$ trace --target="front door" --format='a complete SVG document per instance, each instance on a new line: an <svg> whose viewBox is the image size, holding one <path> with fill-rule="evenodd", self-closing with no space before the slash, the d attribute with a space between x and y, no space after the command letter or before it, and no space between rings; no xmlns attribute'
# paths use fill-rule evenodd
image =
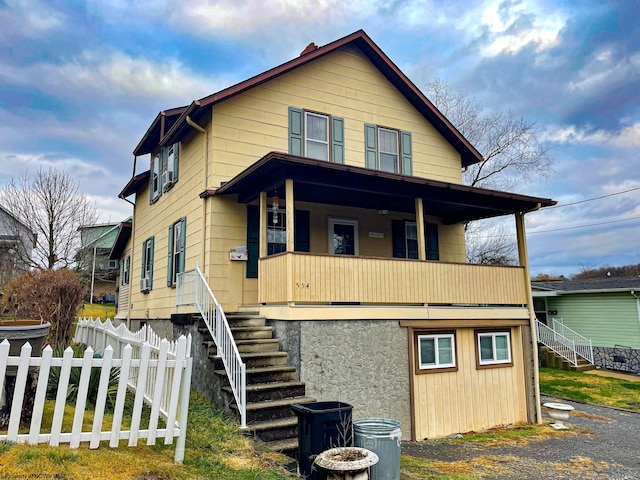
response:
<svg viewBox="0 0 640 480"><path fill-rule="evenodd" d="M329 218L329 253L334 254L357 256L359 254L358 241L358 224L357 220Z"/></svg>

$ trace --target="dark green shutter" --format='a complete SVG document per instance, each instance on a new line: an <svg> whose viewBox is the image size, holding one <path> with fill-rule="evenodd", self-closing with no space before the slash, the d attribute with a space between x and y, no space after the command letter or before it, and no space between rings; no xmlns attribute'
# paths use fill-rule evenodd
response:
<svg viewBox="0 0 640 480"><path fill-rule="evenodd" d="M174 144L174 167L173 180L175 183L178 179L179 165L179 142L178 142Z"/></svg>
<svg viewBox="0 0 640 480"><path fill-rule="evenodd" d="M425 224L426 236L427 237L426 246L427 252L426 252L428 260L439 260L439 250L438 227L436 224Z"/></svg>
<svg viewBox="0 0 640 480"><path fill-rule="evenodd" d="M303 154L303 110L289 106L289 154L293 155L302 156Z"/></svg>
<svg viewBox="0 0 640 480"><path fill-rule="evenodd" d="M149 279L149 289L151 290L153 287L153 273L154 251L154 237L151 237L149 241L151 245L150 247L150 251L149 266L150 266L149 271L150 278Z"/></svg>
<svg viewBox="0 0 640 480"><path fill-rule="evenodd" d="M246 278L258 278L259 241L259 207L251 205L247 205L247 247L248 259L246 263Z"/></svg>
<svg viewBox="0 0 640 480"><path fill-rule="evenodd" d="M180 268L179 272L181 273L185 271L186 244L186 217L181 217L181 227L180 231L181 235L180 242L180 257L179 268Z"/></svg>
<svg viewBox="0 0 640 480"><path fill-rule="evenodd" d="M172 224L168 230L168 253L167 276L167 286L172 286L173 270L173 241L174 229Z"/></svg>
<svg viewBox="0 0 640 480"><path fill-rule="evenodd" d="M377 126L370 124L365 124L364 128L365 134L365 164L366 168L375 169L377 168Z"/></svg>
<svg viewBox="0 0 640 480"><path fill-rule="evenodd" d="M412 143L411 132L401 131L401 143L402 165L402 174L407 175L412 175Z"/></svg>
<svg viewBox="0 0 640 480"><path fill-rule="evenodd" d="M152 155L151 160L150 167L149 188L149 204L152 204L154 199L153 181L154 171L154 166L156 161L156 157Z"/></svg>
<svg viewBox="0 0 640 480"><path fill-rule="evenodd" d="M393 258L406 258L405 226L404 221L400 220L392 220L392 240Z"/></svg>
<svg viewBox="0 0 640 480"><path fill-rule="evenodd" d="M332 149L332 162L337 163L344 164L344 122L343 118L335 117L331 117L332 125L331 137Z"/></svg>
<svg viewBox="0 0 640 480"><path fill-rule="evenodd" d="M142 254L141 258L142 260L141 277L141 281L145 276L145 267L147 259L146 258L146 247L147 241L144 241L142 245Z"/></svg>
<svg viewBox="0 0 640 480"><path fill-rule="evenodd" d="M310 212L303 210L295 210L295 218L294 223L295 227L294 234L294 250L297 252L310 252Z"/></svg>

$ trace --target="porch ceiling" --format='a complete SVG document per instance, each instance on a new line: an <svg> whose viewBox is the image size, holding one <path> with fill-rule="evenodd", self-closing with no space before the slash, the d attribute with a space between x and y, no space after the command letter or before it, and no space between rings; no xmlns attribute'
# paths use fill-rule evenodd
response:
<svg viewBox="0 0 640 480"><path fill-rule="evenodd" d="M237 194L239 203L249 203L257 199L262 190L273 196L275 188L279 197L284 198L285 194L284 181L293 178L294 184L295 200L314 203L329 204L371 209L415 213L415 198L422 197L425 213L439 217L447 224L461 223L473 220L510 214L556 204L554 200L472 187L416 177L396 174L360 167L338 164L275 152L271 152L215 191L204 191L201 196Z"/></svg>

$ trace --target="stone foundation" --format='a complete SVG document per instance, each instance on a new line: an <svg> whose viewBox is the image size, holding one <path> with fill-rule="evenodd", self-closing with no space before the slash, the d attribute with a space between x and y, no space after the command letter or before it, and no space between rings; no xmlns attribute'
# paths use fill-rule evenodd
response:
<svg viewBox="0 0 640 480"><path fill-rule="evenodd" d="M594 359L595 365L602 368L640 374L640 349L634 349L627 347L593 347Z"/></svg>

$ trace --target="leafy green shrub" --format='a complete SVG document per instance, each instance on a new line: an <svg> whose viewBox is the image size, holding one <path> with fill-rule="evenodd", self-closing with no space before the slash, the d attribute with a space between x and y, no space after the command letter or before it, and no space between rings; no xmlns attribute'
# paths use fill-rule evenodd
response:
<svg viewBox="0 0 640 480"><path fill-rule="evenodd" d="M48 340L54 348L65 347L70 343L76 312L84 297L85 286L77 275L68 270L39 270L31 272L26 272L12 279L5 289L0 310L6 309L15 319L33 319L51 323Z"/></svg>
<svg viewBox="0 0 640 480"><path fill-rule="evenodd" d="M120 371L120 368L112 368L110 374L108 385L105 410L109 411L113 411L115 404ZM66 402L70 404L75 404L77 397L81 374L81 367L72 367L71 369L67 391ZM101 369L97 367L93 367L90 374L87 397L87 402L91 407L95 407L98 392ZM56 398L61 372L61 367L51 367L47 388L47 398L52 399ZM80 344L71 344L74 354L74 358L83 358L86 347ZM62 357L64 352L63 348L58 348L54 350L54 357ZM94 358L100 358L100 354L94 354Z"/></svg>

